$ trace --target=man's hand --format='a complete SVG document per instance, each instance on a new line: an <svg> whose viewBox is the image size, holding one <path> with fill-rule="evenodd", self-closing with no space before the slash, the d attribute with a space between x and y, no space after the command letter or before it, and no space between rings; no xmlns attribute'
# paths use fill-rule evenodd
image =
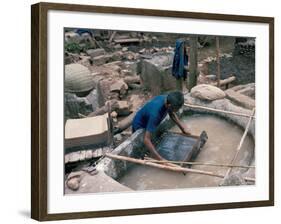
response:
<svg viewBox="0 0 281 224"><path fill-rule="evenodd" d="M188 135L192 135L191 134L187 128L184 123L181 122L176 114L177 113L172 112L170 113L169 114L171 118L176 124L184 134Z"/></svg>
<svg viewBox="0 0 281 224"><path fill-rule="evenodd" d="M187 128L185 126L182 130L183 133L187 135L191 135L191 134Z"/></svg>
<svg viewBox="0 0 281 224"><path fill-rule="evenodd" d="M164 159L157 151L151 141L151 133L147 131L145 131L144 138L144 143L145 145L149 150L153 158L157 159L158 160L164 160Z"/></svg>

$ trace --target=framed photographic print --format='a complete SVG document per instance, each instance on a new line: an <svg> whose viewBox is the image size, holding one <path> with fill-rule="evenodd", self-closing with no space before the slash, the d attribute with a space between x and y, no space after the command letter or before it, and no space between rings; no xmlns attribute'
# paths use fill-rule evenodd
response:
<svg viewBox="0 0 281 224"><path fill-rule="evenodd" d="M32 174L32 218L40 221L66 219L147 214L264 206L274 206L274 18L188 12L47 3L32 4L32 66Z"/></svg>

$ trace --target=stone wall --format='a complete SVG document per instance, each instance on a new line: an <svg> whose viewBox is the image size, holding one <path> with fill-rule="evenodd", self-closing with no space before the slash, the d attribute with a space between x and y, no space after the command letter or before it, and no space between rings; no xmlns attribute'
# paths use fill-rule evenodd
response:
<svg viewBox="0 0 281 224"><path fill-rule="evenodd" d="M153 95L158 95L164 92L170 91L176 89L176 80L172 75L172 66L173 54L169 53L167 54L163 54L154 56L150 59L146 59L142 60L142 67L140 75L143 82L143 86L148 90L150 90Z"/></svg>

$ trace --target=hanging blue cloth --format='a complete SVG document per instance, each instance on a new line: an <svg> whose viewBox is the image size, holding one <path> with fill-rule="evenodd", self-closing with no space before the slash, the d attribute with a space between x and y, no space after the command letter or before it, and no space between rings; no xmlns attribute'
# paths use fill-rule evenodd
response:
<svg viewBox="0 0 281 224"><path fill-rule="evenodd" d="M176 46L174 52L174 56L172 68L172 75L177 79L182 78L185 80L187 76L187 71L183 67L188 65L188 56L185 52L184 45L184 40L180 39L177 39L176 42Z"/></svg>
<svg viewBox="0 0 281 224"><path fill-rule="evenodd" d="M83 35L81 34L88 33L92 38L92 33L90 29L80 28L76 30L76 34L77 32L79 35Z"/></svg>

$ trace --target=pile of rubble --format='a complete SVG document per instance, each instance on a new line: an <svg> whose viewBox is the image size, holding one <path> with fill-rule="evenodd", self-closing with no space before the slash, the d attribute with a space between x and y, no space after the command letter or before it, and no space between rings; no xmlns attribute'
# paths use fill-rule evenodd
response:
<svg viewBox="0 0 281 224"><path fill-rule="evenodd" d="M220 54L220 67L221 79L226 79L235 74L236 79L234 84L242 84L251 83L255 82L255 40L250 38L244 38L247 39L243 42L239 42L235 43L234 47L233 52ZM217 73L217 57L208 57L204 59L199 63L199 69L201 73L203 78L206 78L210 82L214 81Z"/></svg>
<svg viewBox="0 0 281 224"><path fill-rule="evenodd" d="M158 38L155 36L148 36L141 32L128 32L126 33L122 32L110 31L104 32L97 30L89 30L85 29L82 33L76 30L70 30L67 32L65 32L65 64L75 63L79 63L83 64L87 66L92 65L100 65L114 61L119 60L137 60L143 57L148 57L152 54L158 52L164 52L173 51L173 47L163 47L165 48L153 47L143 48L138 50L133 47L138 45L140 49L144 45L151 45L158 42ZM128 49L135 49L132 51Z"/></svg>
<svg viewBox="0 0 281 224"><path fill-rule="evenodd" d="M157 36L151 36L136 32L120 33L113 31L104 32L95 30L70 30L65 31L65 119L72 118L79 118L87 116L94 116L104 113L105 106L110 105L111 110L111 114L114 120L121 116L127 116L137 110L139 106L143 104L145 100L151 97L150 93L156 95L164 91L171 90L174 86L170 84L175 80L165 81L165 78L160 78L160 83L157 77L163 76L163 71L169 73L169 65L171 68L171 62L173 47L141 47L134 52L129 49L133 46L143 43L154 43L158 41ZM163 70L163 66L166 62L165 55L168 55L168 66ZM163 56L164 62L158 66L157 60ZM159 91L154 91L154 88L160 86ZM153 79L149 76L146 74L154 74ZM155 79L158 83L149 83ZM79 47L71 48L68 46L77 46ZM162 82L165 88L160 87Z"/></svg>
<svg viewBox="0 0 281 224"><path fill-rule="evenodd" d="M137 33L137 37L132 37L122 36L115 33L105 36L86 32L82 34L73 31L65 32L65 44L67 45L65 53L65 91L64 95L65 107L65 122L69 119L76 119L101 115L109 112L114 126L119 130L123 130L129 126L134 114L145 101L151 97L150 93L145 90L140 74L140 64L142 59L152 57L153 54L174 50L171 48L157 48L149 49L143 48L136 52L129 51L126 44L147 41L151 41L142 35L142 39ZM121 142L124 135L128 135L129 130L115 136L115 140ZM80 51L76 51L69 48L70 44L79 46ZM150 40L157 41L156 37ZM87 49L83 48L87 45Z"/></svg>
<svg viewBox="0 0 281 224"><path fill-rule="evenodd" d="M149 93L143 91L140 76L136 74L136 70L132 69L132 64L119 61L115 61L110 63L106 63L99 66L93 66L89 67L76 63L69 64L65 66L65 115L66 119L73 118L80 118L88 116L95 116L110 112L114 122L118 122L118 118L121 117L127 116L134 112L150 97Z"/></svg>

